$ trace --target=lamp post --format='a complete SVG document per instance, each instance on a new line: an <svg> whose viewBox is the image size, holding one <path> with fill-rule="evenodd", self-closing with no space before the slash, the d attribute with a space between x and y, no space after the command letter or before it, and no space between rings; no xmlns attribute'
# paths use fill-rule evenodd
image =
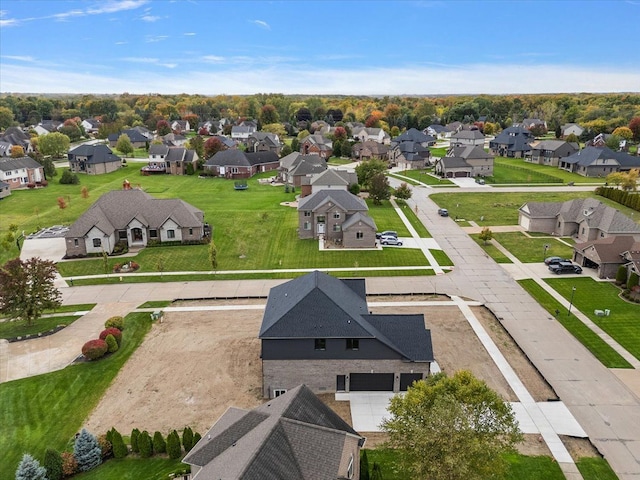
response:
<svg viewBox="0 0 640 480"><path fill-rule="evenodd" d="M568 310L568 315L569 317L571 313L572 303L573 305L574 296L576 289L575 285L573 288L572 286L572 291L571 295L570 302Z"/></svg>
<svg viewBox="0 0 640 480"><path fill-rule="evenodd" d="M548 244L544 244L544 248L543 259L546 259L547 251L549 249L550 245Z"/></svg>

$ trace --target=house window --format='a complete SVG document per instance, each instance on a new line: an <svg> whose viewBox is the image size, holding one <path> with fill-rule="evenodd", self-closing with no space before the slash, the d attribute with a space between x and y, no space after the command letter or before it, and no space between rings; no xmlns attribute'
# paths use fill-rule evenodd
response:
<svg viewBox="0 0 640 480"><path fill-rule="evenodd" d="M333 218L336 219L340 219L340 212L334 212L333 214Z"/></svg>
<svg viewBox="0 0 640 480"><path fill-rule="evenodd" d="M193 229L191 228L189 228L189 235L193 235Z"/></svg>
<svg viewBox="0 0 640 480"><path fill-rule="evenodd" d="M326 339L315 339L314 344L314 349L317 350L326 350Z"/></svg>
<svg viewBox="0 0 640 480"><path fill-rule="evenodd" d="M152 238L157 238L158 235L157 230L158 229L150 229L149 232L149 237Z"/></svg>
<svg viewBox="0 0 640 480"><path fill-rule="evenodd" d="M306 230L310 230L311 228L311 222L304 222L303 225L303 229Z"/></svg>
<svg viewBox="0 0 640 480"><path fill-rule="evenodd" d="M175 230L171 229L169 230L167 230L167 238L171 239L175 238Z"/></svg>
<svg viewBox="0 0 640 480"><path fill-rule="evenodd" d="M359 348L359 339L346 339L346 349L349 350L358 350Z"/></svg>
<svg viewBox="0 0 640 480"><path fill-rule="evenodd" d="M321 215L317 217L317 223L325 223L326 221L326 219L324 215Z"/></svg>
<svg viewBox="0 0 640 480"><path fill-rule="evenodd" d="M79 244L78 239L74 239L74 246L77 247L78 247Z"/></svg>
<svg viewBox="0 0 640 480"><path fill-rule="evenodd" d="M274 389L273 392L273 398L276 398L282 395L288 391L285 389Z"/></svg>
<svg viewBox="0 0 640 480"><path fill-rule="evenodd" d="M585 232L585 228L583 227L582 227L581 232L582 236Z"/></svg>
<svg viewBox="0 0 640 480"><path fill-rule="evenodd" d="M347 477L348 479L352 479L354 475L354 460L353 455L351 455L347 469Z"/></svg>
<svg viewBox="0 0 640 480"><path fill-rule="evenodd" d="M127 240L127 234L126 230L122 230L118 232L119 241L120 240Z"/></svg>
<svg viewBox="0 0 640 480"><path fill-rule="evenodd" d="M311 211L304 211L304 216L306 217L310 217L311 215Z"/></svg>
<svg viewBox="0 0 640 480"><path fill-rule="evenodd" d="M560 227L561 226L561 222L558 222L557 226Z"/></svg>
<svg viewBox="0 0 640 480"><path fill-rule="evenodd" d="M363 239L364 235L362 231L358 231L357 233L356 231L356 239Z"/></svg>
<svg viewBox="0 0 640 480"><path fill-rule="evenodd" d="M97 248L97 247L101 247L101 239L99 238L94 238L93 241L93 246Z"/></svg>
<svg viewBox="0 0 640 480"><path fill-rule="evenodd" d="M334 224L333 227L333 231L336 232L340 232L341 230L341 225L337 224Z"/></svg>

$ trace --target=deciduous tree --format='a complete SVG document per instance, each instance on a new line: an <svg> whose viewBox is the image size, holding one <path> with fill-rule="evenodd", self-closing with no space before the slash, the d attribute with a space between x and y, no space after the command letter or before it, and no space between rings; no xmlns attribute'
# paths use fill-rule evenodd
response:
<svg viewBox="0 0 640 480"><path fill-rule="evenodd" d="M11 158L20 158L25 156L24 148L22 146L18 145L13 145L10 150L10 154Z"/></svg>
<svg viewBox="0 0 640 480"><path fill-rule="evenodd" d="M375 159L370 160L361 162L355 169L358 179L359 184L365 188L368 188L370 184L370 180L377 174L385 172L387 166L385 162Z"/></svg>
<svg viewBox="0 0 640 480"><path fill-rule="evenodd" d="M399 199L406 200L412 197L412 190L408 185L407 183L403 182L396 190L395 188L394 196Z"/></svg>
<svg viewBox="0 0 640 480"><path fill-rule="evenodd" d="M458 371L451 378L442 373L414 383L403 396L394 396L389 405L390 418L383 421L382 429L389 434L389 445L400 450L402 463L408 473L408 478L428 478L432 480L477 480L499 477L506 467L504 454L511 451L522 438L518 425L510 405L482 381L476 378L469 371Z"/></svg>
<svg viewBox="0 0 640 480"><path fill-rule="evenodd" d="M279 136L280 137L284 137L287 133L284 127L281 123L273 123L269 124L263 124L262 129L263 133L264 132L272 133Z"/></svg>
<svg viewBox="0 0 640 480"><path fill-rule="evenodd" d="M628 127L632 132L633 134L633 140L636 141L640 141L640 117L635 117L630 120Z"/></svg>
<svg viewBox="0 0 640 480"><path fill-rule="evenodd" d="M204 142L204 150L205 158L210 158L218 152L225 149L223 144L219 138L215 137L211 137Z"/></svg>
<svg viewBox="0 0 640 480"><path fill-rule="evenodd" d="M39 318L44 310L58 307L61 303L61 294L54 284L56 268L53 262L35 257L24 261L18 258L11 260L4 264L0 270L0 312L11 318L17 318L24 319L29 326Z"/></svg>
<svg viewBox="0 0 640 480"><path fill-rule="evenodd" d="M69 149L70 141L69 137L59 132L55 132L39 137L38 144L38 148L41 153L46 156L49 155L55 158L60 158L64 156Z"/></svg>
<svg viewBox="0 0 640 480"><path fill-rule="evenodd" d="M166 120L162 119L163 120L159 120L156 124L156 131L159 136L163 136L168 134L171 133L171 128L169 124Z"/></svg>
<svg viewBox="0 0 640 480"><path fill-rule="evenodd" d="M14 114L12 110L8 107L0 106L0 130L4 130L9 127L13 125L14 121Z"/></svg>
<svg viewBox="0 0 640 480"><path fill-rule="evenodd" d="M485 245L493 238L493 234L489 227L484 227L481 231L478 237L479 239L483 241L484 245Z"/></svg>
<svg viewBox="0 0 640 480"><path fill-rule="evenodd" d="M372 200L375 205L381 205L383 200L388 200L391 195L391 190L388 179L383 173L378 173L371 178L369 188L369 196Z"/></svg>
<svg viewBox="0 0 640 480"><path fill-rule="evenodd" d="M273 124L279 122L279 115L277 110L275 106L269 104L263 106L260 112L260 120L263 125L268 124Z"/></svg>
<svg viewBox="0 0 640 480"><path fill-rule="evenodd" d="M209 259L212 269L212 270L216 271L218 266L218 253L217 248L213 240L211 240L209 245L208 252Z"/></svg>
<svg viewBox="0 0 640 480"><path fill-rule="evenodd" d="M130 139L128 135L124 134L119 136L116 145L116 149L125 156L133 154L134 148Z"/></svg>

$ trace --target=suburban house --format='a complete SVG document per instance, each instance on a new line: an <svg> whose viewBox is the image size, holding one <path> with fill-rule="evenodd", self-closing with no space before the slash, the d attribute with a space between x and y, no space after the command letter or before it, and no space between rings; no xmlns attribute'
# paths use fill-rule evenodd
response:
<svg viewBox="0 0 640 480"><path fill-rule="evenodd" d="M161 137L162 143L168 146L173 147L179 147L184 146L187 142L187 137L178 133L171 132Z"/></svg>
<svg viewBox="0 0 640 480"><path fill-rule="evenodd" d="M373 159L384 160L388 159L388 153L390 149L389 145L370 140L357 143L352 146L352 156L358 160L369 160Z"/></svg>
<svg viewBox="0 0 640 480"><path fill-rule="evenodd" d="M134 148L141 148L146 147L147 143L150 143L153 139L145 135L136 129L128 129L120 132L108 135L109 146L113 148L117 146L117 142L121 135L127 135L131 143Z"/></svg>
<svg viewBox="0 0 640 480"><path fill-rule="evenodd" d="M333 150L332 141L318 134L310 134L301 141L300 146L300 152L306 155L317 155L325 159L327 159L331 157Z"/></svg>
<svg viewBox="0 0 640 480"><path fill-rule="evenodd" d="M492 140L490 141L489 146L490 153L495 156L499 156L515 158L524 158L527 153L531 150L529 143L535 139L528 129L520 126L513 126L505 129Z"/></svg>
<svg viewBox="0 0 640 480"><path fill-rule="evenodd" d="M476 129L468 130L464 129L451 135L450 140L450 146L477 146L484 147L485 138L484 134L480 130Z"/></svg>
<svg viewBox="0 0 640 480"><path fill-rule="evenodd" d="M606 147L599 148L591 146L586 147L567 157L560 159L559 168L567 170L588 177L604 177L611 173L640 168L640 157L632 156L624 152L615 152Z"/></svg>
<svg viewBox="0 0 640 480"><path fill-rule="evenodd" d="M280 160L277 154L271 151L257 152L245 152L235 149L229 149L227 150L219 151L205 162L204 169L213 173L214 175L231 179L249 178L258 173L275 170L280 166Z"/></svg>
<svg viewBox="0 0 640 480"><path fill-rule="evenodd" d="M94 118L90 118L83 120L81 123L82 128L84 129L86 133L95 133L99 130L101 123L100 121Z"/></svg>
<svg viewBox="0 0 640 480"><path fill-rule="evenodd" d="M395 145L390 149L388 154L390 164L405 169L422 169L430 165L431 163L430 159L431 153L429 149L418 142L408 141L404 141Z"/></svg>
<svg viewBox="0 0 640 480"><path fill-rule="evenodd" d="M405 142L417 143L424 147L433 146L436 142L435 138L420 131L414 128L411 128L394 138L391 143L392 147L398 144Z"/></svg>
<svg viewBox="0 0 640 480"><path fill-rule="evenodd" d="M319 480L358 479L360 474L360 449L366 440L304 385L299 385L279 395L251 411L232 407L227 410L184 458L183 462L191 466L191 480L225 479L230 480Z"/></svg>
<svg viewBox="0 0 640 480"><path fill-rule="evenodd" d="M267 151L271 151L279 155L282 147L279 137L275 134L267 132L253 132L247 140L247 149L252 152Z"/></svg>
<svg viewBox="0 0 640 480"><path fill-rule="evenodd" d="M191 130L191 126L188 120L174 120L170 125L171 129L175 132L186 132Z"/></svg>
<svg viewBox="0 0 640 480"><path fill-rule="evenodd" d="M457 121L455 121L445 125L444 129L441 133L442 138L449 138L454 134L458 132L464 128L464 126L461 122Z"/></svg>
<svg viewBox="0 0 640 480"><path fill-rule="evenodd" d="M619 267L630 263L634 264L633 260L640 261L640 235L633 236L627 235L621 236L616 235L587 242L579 243L574 246L573 260L578 264L584 267L596 269L599 278L615 278Z"/></svg>
<svg viewBox="0 0 640 480"><path fill-rule="evenodd" d="M434 169L434 173L444 178L461 178L474 176L473 173L473 167L463 159L459 157L453 157L445 156L436 161L436 164Z"/></svg>
<svg viewBox="0 0 640 480"><path fill-rule="evenodd" d="M9 185L11 190L28 187L30 185L40 185L45 178L44 167L35 160L27 156L18 158L6 157L0 157L0 181L4 182Z"/></svg>
<svg viewBox="0 0 640 480"><path fill-rule="evenodd" d="M365 279L338 279L320 271L315 271L271 288L259 334L263 372L263 396L271 398L304 382L313 392L404 391L415 381L421 380L430 374L430 365L434 361L430 331L426 329L423 314L371 314L367 305Z"/></svg>
<svg viewBox="0 0 640 480"><path fill-rule="evenodd" d="M253 124L246 124L242 125L234 125L231 129L231 138L239 142L246 143L251 135L257 131L257 127Z"/></svg>
<svg viewBox="0 0 640 480"><path fill-rule="evenodd" d="M352 129L352 137L356 140L360 142L372 141L378 143L385 144L389 144L391 139L388 133L387 133L381 128L366 127L362 126L363 127L356 127Z"/></svg>
<svg viewBox="0 0 640 480"><path fill-rule="evenodd" d="M42 136L46 135L50 133L57 132L59 128L63 125L62 122L50 120L44 120L34 127L34 131L39 135L37 136Z"/></svg>
<svg viewBox="0 0 640 480"><path fill-rule="evenodd" d="M460 146L458 147L451 147L447 152L446 157L457 157L462 159L471 167L470 176L493 176L494 156L484 151L483 147L475 146Z"/></svg>
<svg viewBox="0 0 640 480"><path fill-rule="evenodd" d="M445 128L443 125L435 124L431 124L422 132L427 134L436 138L443 135Z"/></svg>
<svg viewBox="0 0 640 480"><path fill-rule="evenodd" d="M300 199L320 190L348 190L351 185L358 183L357 175L355 171L351 170L335 169L327 169L319 173L308 175L301 177L300 190Z"/></svg>
<svg viewBox="0 0 640 480"><path fill-rule="evenodd" d="M75 173L100 174L110 173L119 169L122 165L122 161L120 157L116 156L108 146L103 144L97 144L93 145L87 144L82 144L69 151L67 155L68 157L70 170Z"/></svg>
<svg viewBox="0 0 640 480"><path fill-rule="evenodd" d="M522 121L521 125L528 130L536 129L537 128L541 128L545 130L547 129L547 125L546 121L536 118L526 118Z"/></svg>
<svg viewBox="0 0 640 480"><path fill-rule="evenodd" d="M71 225L65 237L66 243L66 257L79 257L91 254L112 253L117 243L124 242L130 247L144 247L151 241L163 243L168 242L194 243L202 241L208 232L208 227L204 223L204 215L202 211L179 199L156 199L140 189L111 191L104 194L84 213Z"/></svg>
<svg viewBox="0 0 640 480"><path fill-rule="evenodd" d="M3 181L0 181L0 199L4 198L10 195L11 195L11 191L10 186L9 184Z"/></svg>
<svg viewBox="0 0 640 480"><path fill-rule="evenodd" d="M304 178L319 173L324 172L328 167L325 159L317 155L303 155L298 152L294 152L280 159L279 173L280 179L285 183L298 187L302 186Z"/></svg>
<svg viewBox="0 0 640 480"><path fill-rule="evenodd" d="M561 126L561 137L564 138L572 134L577 135L575 136L580 137L584 131L584 128L574 123L568 123Z"/></svg>
<svg viewBox="0 0 640 480"><path fill-rule="evenodd" d="M538 164L557 167L560 163L560 159L567 157L575 153L579 150L579 145L576 143L569 143L563 140L545 140L541 141L535 141L530 144L531 148L530 155L525 156L525 161Z"/></svg>
<svg viewBox="0 0 640 480"><path fill-rule="evenodd" d="M528 202L519 208L519 225L529 232L543 232L551 235L575 237L578 242L587 242L616 235L621 236L640 235L640 225L614 208L605 205L595 198L576 199L564 202Z"/></svg>
<svg viewBox="0 0 640 480"><path fill-rule="evenodd" d="M26 154L32 152L33 148L31 144L31 136L18 127L8 127L0 136L0 156L11 156L11 146L21 146Z"/></svg>
<svg viewBox="0 0 640 480"><path fill-rule="evenodd" d="M149 163L141 169L142 174L159 173L166 173L174 175L183 175L187 173L187 165L191 164L194 170L197 168L197 162L199 158L195 150L190 150L183 147L173 147L163 144L151 144L149 150Z"/></svg>
<svg viewBox="0 0 640 480"><path fill-rule="evenodd" d="M376 248L376 225L374 221L368 214L368 207L363 199L346 190L338 189L325 189L316 191L309 196L299 199L298 206L299 223L298 234L300 239L324 238L328 242L340 245L345 248Z"/></svg>
<svg viewBox="0 0 640 480"><path fill-rule="evenodd" d="M622 256L625 262L624 264L627 269L627 281L632 273L640 276L640 241L635 243L630 247L626 251L622 252Z"/></svg>

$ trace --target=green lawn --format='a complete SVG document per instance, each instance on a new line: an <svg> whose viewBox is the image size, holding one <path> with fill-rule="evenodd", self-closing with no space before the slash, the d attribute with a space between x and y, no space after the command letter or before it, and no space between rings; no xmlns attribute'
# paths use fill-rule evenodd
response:
<svg viewBox="0 0 640 480"><path fill-rule="evenodd" d="M431 238L431 235L428 231L424 225L418 218L413 210L409 208L407 204L404 200L399 199L395 201L399 207L402 208L402 211L418 234L420 238Z"/></svg>
<svg viewBox="0 0 640 480"><path fill-rule="evenodd" d="M486 253L498 263L512 263L512 261L493 244L489 242L490 243L485 243L484 241L479 239L479 234L471 234L470 237L477 243L481 246Z"/></svg>
<svg viewBox="0 0 640 480"><path fill-rule="evenodd" d="M169 474L179 471L183 471L188 467L178 459L174 460L167 458L151 458L145 459L129 457L122 459L111 459L106 462L95 469L72 477L79 480L164 480L168 479Z"/></svg>
<svg viewBox="0 0 640 480"><path fill-rule="evenodd" d="M530 238L520 232L498 232L493 234L493 238L523 263L542 262L546 257L553 256L558 256L571 259L573 254L573 249L560 241L556 238L552 237L542 237ZM547 244L549 248L545 250Z"/></svg>
<svg viewBox="0 0 640 480"><path fill-rule="evenodd" d="M0 384L0 423L2 430L0 437L0 472L14 472L24 452L30 453L42 462L46 448L53 448L62 451L74 435L79 430L89 413L93 410L120 369L138 346L151 326L148 313L129 314L126 319L123 341L120 350L109 357L98 361L69 366L65 369L47 374ZM91 432L97 434L105 432Z"/></svg>
<svg viewBox="0 0 640 480"><path fill-rule="evenodd" d="M576 463L578 468L584 479L585 480L617 480L618 477L605 460L600 458L581 458Z"/></svg>
<svg viewBox="0 0 640 480"><path fill-rule="evenodd" d="M586 177L554 167L526 162L522 159L501 157L495 157L494 168L498 165L503 166L511 166L520 167L529 170L533 177L536 173L544 175L549 175L558 178L564 183L573 182L577 184L582 183L600 183L605 184L605 178L600 178Z"/></svg>
<svg viewBox="0 0 640 480"><path fill-rule="evenodd" d="M576 307L635 357L640 359L640 305L628 303L618 297L619 290L614 284L603 282L597 282L590 278L560 278L544 280L568 300L572 295L572 286L576 288L573 302ZM609 317L597 317L594 313L595 309L603 310L610 309L611 313Z"/></svg>
<svg viewBox="0 0 640 480"><path fill-rule="evenodd" d="M388 230L392 230L397 232L399 236L410 236L409 231L401 219L397 214L392 204L387 200L383 200L381 205L374 205L371 200L367 199L366 201L369 208L369 214L374 220L379 232Z"/></svg>
<svg viewBox="0 0 640 480"><path fill-rule="evenodd" d="M157 301L148 301L137 307L138 308L163 308L168 306L171 305L172 301L170 300L159 300Z"/></svg>
<svg viewBox="0 0 640 480"><path fill-rule="evenodd" d="M555 317L556 309L560 312L556 317L559 322L578 340L606 367L611 368L633 368L630 364L592 330L572 314L568 315L567 309L563 306L538 284L531 279L517 281L549 314Z"/></svg>
<svg viewBox="0 0 640 480"><path fill-rule="evenodd" d="M425 170L421 169L412 169L410 170L406 170L396 173L413 179L428 185L437 185L456 186L450 180L444 179L430 175L432 173L432 169Z"/></svg>
<svg viewBox="0 0 640 480"><path fill-rule="evenodd" d="M442 250L430 249L430 253L433 255L437 262L440 266L453 266L453 263L446 253Z"/></svg>
<svg viewBox="0 0 640 480"><path fill-rule="evenodd" d="M70 316L52 317L47 317L38 319L31 325L26 325L26 320L4 321L0 321L0 339L7 339L19 337L23 337L27 335L35 335L49 331L60 325L69 325L82 316L68 315Z"/></svg>
<svg viewBox="0 0 640 480"><path fill-rule="evenodd" d="M490 184L534 184L538 183L551 184L556 183L562 185L563 181L560 177L537 171L528 168L524 165L517 164L517 165L496 160L494 164L493 176L485 177L486 182Z"/></svg>
<svg viewBox="0 0 640 480"><path fill-rule="evenodd" d="M394 173L387 173L387 176L395 178L411 186L416 186L420 183L412 179L403 178L398 175Z"/></svg>
<svg viewBox="0 0 640 480"><path fill-rule="evenodd" d="M438 157L442 157L446 156L448 149L448 147L429 147L432 156Z"/></svg>
<svg viewBox="0 0 640 480"><path fill-rule="evenodd" d="M329 165L333 165L337 166L349 164L354 162L354 159L342 157L336 157L334 156L329 158L327 162Z"/></svg>
<svg viewBox="0 0 640 480"><path fill-rule="evenodd" d="M632 210L612 202L605 198L596 196L590 192L555 192L523 193L498 192L462 193L440 193L429 195L441 208L448 208L450 217L475 221L481 226L504 225L518 225L518 209L524 204L531 201L548 202L560 202L580 198L596 198L606 204L612 206L629 216ZM640 216L634 214L633 218L640 220Z"/></svg>

